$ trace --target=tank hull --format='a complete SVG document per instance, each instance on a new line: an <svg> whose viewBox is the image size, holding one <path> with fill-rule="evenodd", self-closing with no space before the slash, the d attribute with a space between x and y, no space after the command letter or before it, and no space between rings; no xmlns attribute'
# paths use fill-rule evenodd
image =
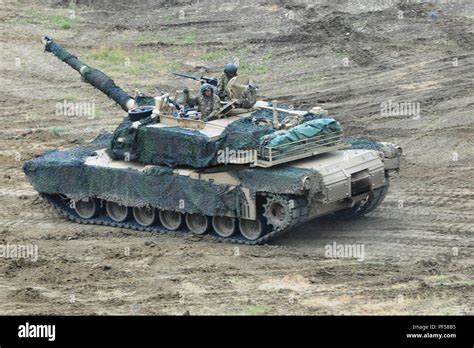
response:
<svg viewBox="0 0 474 348"><path fill-rule="evenodd" d="M217 223L216 217L222 217L240 226L228 236L218 228L218 234L211 226L206 232L220 240L238 243L257 244L262 243L309 220L339 211L351 209L364 201L380 204L380 194L388 185L384 164L376 152L369 150L348 150L336 151L312 158L270 168L250 168L246 166L222 166L201 170L141 164L135 162L114 160L107 154L105 146L110 140L110 135L103 135L90 145L65 151L50 151L39 157L25 163L24 170L35 189L49 202L71 220L83 223L100 224L160 232L189 232L193 226L184 217L200 216ZM158 212L172 212L181 222L177 228L170 228L166 220L161 220L161 215L148 225L130 212L134 209L151 209ZM128 216L119 222L108 209L110 202L130 210ZM94 202L96 210L92 216L85 216L74 206L80 202ZM249 221L254 225L264 225L261 232L244 233ZM362 208L355 215L364 212Z"/></svg>

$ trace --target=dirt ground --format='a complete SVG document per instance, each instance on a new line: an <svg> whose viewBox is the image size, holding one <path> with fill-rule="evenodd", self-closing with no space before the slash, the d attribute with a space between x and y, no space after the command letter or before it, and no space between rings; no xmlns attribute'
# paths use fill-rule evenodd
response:
<svg viewBox="0 0 474 348"><path fill-rule="evenodd" d="M474 6L471 1L346 1L244 1L208 1L136 2L117 1L39 2L2 0L0 9L0 96L2 124L0 131L0 244L38 245L38 260L0 257L0 314L309 314L313 315L354 314L473 314L474 150L473 74L474 68ZM113 131L124 115L122 110L99 92L81 81L78 74L43 50L40 37L47 34L91 65L101 68L115 79L116 83L132 94L137 89L149 94L195 84L172 76L169 71L178 70L217 76L226 62L238 59L242 72L252 74L262 96L303 107L321 106L344 125L346 133L400 144L404 150L401 172L392 177L390 191L384 203L376 211L358 220L338 221L329 217L310 222L262 247L236 246L193 236L152 234L101 226L85 226L66 221L40 200L21 170L23 162L53 148L66 148L86 143L102 131ZM325 246L335 243L364 245L365 259L325 257ZM95 118L57 114L58 102L95 102ZM388 102L420 105L418 115L383 115L380 106Z"/></svg>

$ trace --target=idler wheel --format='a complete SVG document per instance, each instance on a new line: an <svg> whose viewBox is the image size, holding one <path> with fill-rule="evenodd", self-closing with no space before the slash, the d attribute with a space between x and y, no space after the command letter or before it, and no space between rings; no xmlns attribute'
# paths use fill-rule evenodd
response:
<svg viewBox="0 0 474 348"><path fill-rule="evenodd" d="M236 229L236 223L234 218L223 216L214 216L212 219L212 225L216 233L220 236L226 238L231 236L235 233Z"/></svg>
<svg viewBox="0 0 474 348"><path fill-rule="evenodd" d="M178 212L168 211L160 211L159 214L160 221L163 226L169 230L174 231L180 228L182 224L183 220L182 214Z"/></svg>
<svg viewBox="0 0 474 348"><path fill-rule="evenodd" d="M209 231L210 225L209 219L208 217L201 214L186 214L185 218L186 224L190 231L196 234L204 234Z"/></svg>
<svg viewBox="0 0 474 348"><path fill-rule="evenodd" d="M150 207L134 207L133 210L133 215L137 223L141 225L146 227L150 226L154 224L156 220L156 211L154 208Z"/></svg>

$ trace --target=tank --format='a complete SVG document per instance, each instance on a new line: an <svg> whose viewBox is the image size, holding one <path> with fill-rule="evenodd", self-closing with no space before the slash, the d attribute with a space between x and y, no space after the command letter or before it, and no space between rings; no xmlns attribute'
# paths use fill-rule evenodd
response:
<svg viewBox="0 0 474 348"><path fill-rule="evenodd" d="M115 84L113 80L102 72L88 66L48 37L42 37L45 49L79 72L84 80L115 101L127 114L114 132L101 134L91 143L66 150L51 150L24 164L24 171L32 185L42 197L67 218L77 223L106 225L152 232L207 234L220 241L253 245L263 243L306 222L330 214L343 218L355 218L371 212L381 204L388 190L390 174L399 170L402 151L398 145L357 138L344 137L342 125L317 106L309 110L293 110L275 101L256 100L250 108L240 108L237 102L249 80L248 76L238 76L229 82L230 101L223 101L218 119L205 122L200 119L198 110L181 104L182 90L153 96L136 95L132 97Z"/></svg>

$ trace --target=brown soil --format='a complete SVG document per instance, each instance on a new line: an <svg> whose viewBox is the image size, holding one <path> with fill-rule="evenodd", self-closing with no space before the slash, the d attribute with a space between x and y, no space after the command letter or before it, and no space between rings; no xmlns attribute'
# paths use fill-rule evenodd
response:
<svg viewBox="0 0 474 348"><path fill-rule="evenodd" d="M180 1L129 5L124 1L79 1L75 8L76 18L71 29L62 28L53 15L68 16L69 1L42 3L5 0L0 9L0 98L3 126L0 130L1 157L0 204L0 244L37 244L39 249L39 260L0 258L0 314L184 314L329 314L473 314L473 245L474 221L473 138L474 7L467 2L453 1L443 5L387 2L363 7L353 1L320 1L309 7L302 1L258 1L236 5L212 1ZM393 177L389 194L380 208L364 218L347 222L325 218L308 223L267 245L253 247L228 245L190 236L160 235L96 226L84 226L65 221L40 200L21 170L22 163L46 150L84 144L100 132L113 130L124 115L119 107L79 79L78 74L43 50L39 37L48 34L80 57L100 48L119 51L119 61L108 61L105 69L125 90L154 93L154 88L169 89L193 85L168 73L173 69L217 75L228 60L238 58L258 83L261 95L303 107L321 105L343 124L347 133L400 144L405 151L400 174ZM56 116L55 104L66 99L96 102L97 118ZM325 258L326 244L364 244L365 260ZM388 101L421 103L420 119L409 116L381 116L380 105ZM122 62L124 51L133 68L144 55L152 67L132 69Z"/></svg>

